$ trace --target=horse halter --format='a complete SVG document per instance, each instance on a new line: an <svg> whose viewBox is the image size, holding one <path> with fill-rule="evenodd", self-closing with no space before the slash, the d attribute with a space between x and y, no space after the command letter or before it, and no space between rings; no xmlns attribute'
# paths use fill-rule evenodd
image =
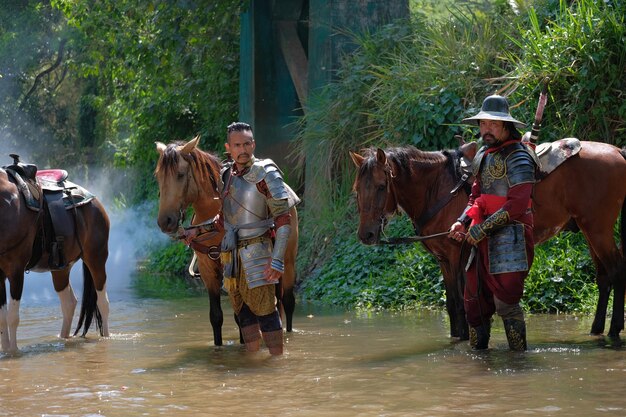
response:
<svg viewBox="0 0 626 417"><path fill-rule="evenodd" d="M388 196L385 204L383 216L385 215L385 212L389 212L391 214L395 214L398 210L398 202L395 187L393 187L393 180L397 177L388 161L385 164L384 171L386 175L387 190ZM391 210L387 210L390 205L394 206ZM389 204L389 196L391 196L391 204Z"/></svg>
<svg viewBox="0 0 626 417"><path fill-rule="evenodd" d="M178 226L176 231L169 234L172 238L178 238L180 234L183 229L183 224L185 220L186 216L186 210L185 203L182 198L180 204L178 211ZM182 193L183 197L187 195L189 187L189 183L193 174L193 170L191 169L191 165L189 162L189 167L186 172L186 181L185 181Z"/></svg>
<svg viewBox="0 0 626 417"><path fill-rule="evenodd" d="M385 174L385 184L386 190L385 199L379 219L379 225L380 231L384 236L384 230L387 223L388 216L392 215L398 212L398 204L396 192L393 186L393 180L397 177L389 161L386 161L383 170Z"/></svg>

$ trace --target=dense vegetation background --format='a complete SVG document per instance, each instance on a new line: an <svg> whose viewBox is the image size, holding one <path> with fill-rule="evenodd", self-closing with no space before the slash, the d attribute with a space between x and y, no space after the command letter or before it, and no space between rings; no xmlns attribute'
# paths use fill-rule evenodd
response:
<svg viewBox="0 0 626 417"><path fill-rule="evenodd" d="M298 263L301 297L352 307L373 308L408 308L419 305L443 306L443 286L436 262L417 245L397 248L367 247L356 241L357 215L351 189L355 173L347 153L368 146L413 145L426 150L457 147L455 133L471 139L475 132L457 124L464 116L477 112L484 97L495 92L509 96L515 117L531 123L543 78L551 78L541 141L571 136L625 146L626 100L626 2L622 0L578 0L458 1L412 0L412 16L372 33L353 34L359 49L344 59L335 81L315 98L325 103L301 119L302 135L294 140L293 157L302 162L308 143L321 143L327 151L326 162L336 177L326 191L330 203L322 213L302 212L301 248ZM157 190L152 174L156 160L154 140L166 142L202 134L202 148L216 151L222 148L224 126L237 118L239 13L247 2L227 0L51 0L47 1L9 0L0 10L0 148L4 154L19 151L41 167L75 165L87 178L96 166L128 179L115 196L118 208L156 200ZM526 289L525 306L531 311L588 311L595 296L593 268L581 235L564 235L540 247ZM182 245L173 243L153 251L147 269L182 275L190 256ZM406 219L399 217L390 226L388 234L410 234Z"/></svg>

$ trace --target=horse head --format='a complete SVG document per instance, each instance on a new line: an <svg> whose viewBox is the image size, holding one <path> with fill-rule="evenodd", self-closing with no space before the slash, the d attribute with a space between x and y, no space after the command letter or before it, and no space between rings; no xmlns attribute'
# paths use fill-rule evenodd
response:
<svg viewBox="0 0 626 417"><path fill-rule="evenodd" d="M397 200L392 185L392 181L395 176L394 170L383 149L378 148L375 152L369 149L366 157L350 151L350 155L358 170L353 188L356 193L360 220L358 231L358 236L363 244L375 244L379 242L388 218L397 212L398 208Z"/></svg>
<svg viewBox="0 0 626 417"><path fill-rule="evenodd" d="M155 175L159 189L159 209L157 222L162 232L171 235L176 234L179 227L183 223L185 210L195 201L199 193L198 187L194 178L192 165L194 160L193 155L199 141L199 135L186 143L171 143L167 145L160 142L155 142L156 148L159 153L159 159L155 171Z"/></svg>

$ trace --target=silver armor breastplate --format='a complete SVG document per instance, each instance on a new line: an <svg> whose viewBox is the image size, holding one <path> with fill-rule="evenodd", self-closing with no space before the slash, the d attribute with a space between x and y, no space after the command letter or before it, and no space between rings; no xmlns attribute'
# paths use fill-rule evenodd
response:
<svg viewBox="0 0 626 417"><path fill-rule="evenodd" d="M250 183L240 176L233 176L230 180L230 186L223 200L223 213L225 221L236 227L250 223L258 222L269 218L270 214L265 196L259 192L255 184ZM265 228L243 229L238 230L237 236L239 240L248 239L262 235L270 229L266 227Z"/></svg>

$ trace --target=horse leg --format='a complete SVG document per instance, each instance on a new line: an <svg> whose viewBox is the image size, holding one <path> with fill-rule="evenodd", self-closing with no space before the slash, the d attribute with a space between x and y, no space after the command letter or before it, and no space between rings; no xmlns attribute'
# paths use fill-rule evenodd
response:
<svg viewBox="0 0 626 417"><path fill-rule="evenodd" d="M295 302L294 287L288 288L283 288L282 301L283 308L285 313L286 321L286 332L292 332L293 320L293 316L295 309Z"/></svg>
<svg viewBox="0 0 626 417"><path fill-rule="evenodd" d="M209 292L210 316L210 321L212 326L215 346L223 346L222 334L223 316L223 312L221 306L221 296L220 292Z"/></svg>
<svg viewBox="0 0 626 417"><path fill-rule="evenodd" d="M608 275L602 263L591 249L592 258L596 269L596 282L598 289L598 299L595 314L590 333L592 335L602 335L605 329L606 315L611 290L611 286Z"/></svg>
<svg viewBox="0 0 626 417"><path fill-rule="evenodd" d="M3 352L9 351L10 344L7 319L8 313L8 308L6 300L6 295L5 278L4 273L0 270L2 274L2 283L0 286L0 347Z"/></svg>
<svg viewBox="0 0 626 417"><path fill-rule="evenodd" d="M299 228L299 223L297 210L294 206L290 211L291 218L290 222L291 230L285 254L285 270L281 282L281 293L282 307L284 311L286 319L286 332L292 332L293 313L294 315L296 301L295 300L294 289L296 281L296 261L298 248Z"/></svg>
<svg viewBox="0 0 626 417"><path fill-rule="evenodd" d="M108 298L108 294L106 290L106 283L101 290L96 289L97 297L97 305L100 312L102 321L101 328L101 332L103 337L110 337L109 325L110 303Z"/></svg>
<svg viewBox="0 0 626 417"><path fill-rule="evenodd" d="M8 307L5 300L5 302L0 309L0 345L2 352L8 352L10 347L10 342L8 328Z"/></svg>
<svg viewBox="0 0 626 417"><path fill-rule="evenodd" d="M77 303L77 299L72 288L69 278L70 269L58 271L52 271L53 284L59 298L63 317L61 331L59 335L60 338L69 338L70 334L73 317Z"/></svg>
<svg viewBox="0 0 626 417"><path fill-rule="evenodd" d="M450 322L450 336L462 340L469 340L469 330L466 319L463 302L463 286L464 280L462 271L459 267L453 268L447 260L440 260L439 264L443 275L446 295L446 308Z"/></svg>
<svg viewBox="0 0 626 417"><path fill-rule="evenodd" d="M14 352L18 351L17 340L17 328L20 322L19 311L20 303L20 299L13 299L11 296L8 307L7 318L9 345L8 352Z"/></svg>
<svg viewBox="0 0 626 417"><path fill-rule="evenodd" d="M463 297L465 285L465 277L463 269L459 269L455 274L457 283L456 290L456 294L455 303L454 307L457 320L457 330L458 336L461 341L469 340L469 325L468 325L464 307Z"/></svg>
<svg viewBox="0 0 626 417"><path fill-rule="evenodd" d="M210 258L205 254L196 252L198 259L198 267L201 277L209 295L210 315L210 322L212 327L215 346L222 346L223 342L222 338L223 312L221 306L221 289L222 277L221 266L219 262Z"/></svg>
<svg viewBox="0 0 626 417"><path fill-rule="evenodd" d="M623 264L618 273L620 275L616 277L614 287L613 310L610 328L609 331L608 336L612 338L619 338L619 334L624 328L624 316L625 290L625 285L623 273L624 269Z"/></svg>
<svg viewBox="0 0 626 417"><path fill-rule="evenodd" d="M8 337L8 347L2 349L7 352L18 352L17 337L17 330L20 320L19 312L20 302L23 290L24 274L23 270L12 271L12 273L9 277L10 297L4 321L6 322ZM3 335L3 344L7 342ZM6 303L3 307L6 307Z"/></svg>
<svg viewBox="0 0 626 417"><path fill-rule="evenodd" d="M598 267L598 274L597 281L600 292L597 311L596 312L596 321L606 315L606 304L608 304L608 297L611 287L614 289L613 306L613 312L608 337L616 338L624 327L624 268L622 255L615 243L613 236L613 228L608 229L605 233L598 233L587 230L583 227L581 228L593 252L597 257L603 268ZM605 327L598 325L594 319L594 325L598 326L597 328L592 327L592 331ZM606 271L606 279L604 276L603 271ZM607 301L603 301L605 297Z"/></svg>

